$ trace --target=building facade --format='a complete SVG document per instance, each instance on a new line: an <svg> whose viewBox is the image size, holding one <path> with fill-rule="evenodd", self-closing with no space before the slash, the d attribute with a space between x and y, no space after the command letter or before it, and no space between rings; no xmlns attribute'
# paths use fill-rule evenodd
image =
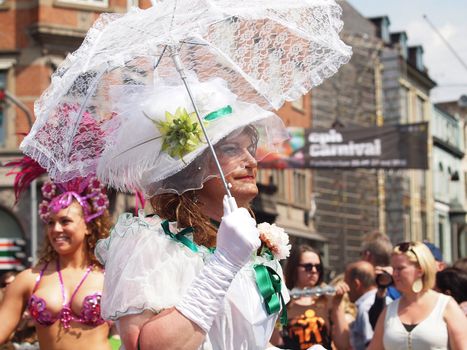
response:
<svg viewBox="0 0 467 350"><path fill-rule="evenodd" d="M383 67L383 104L384 124L403 124L430 121L432 108L429 96L430 91L436 84L430 77L427 70L423 64L423 50L422 46L408 47L407 42L407 36L406 32L391 33L389 29L390 23L388 17L380 17L370 19L378 28L378 34L385 44L380 56ZM428 170L408 170L386 171L385 176L385 194L386 232L394 243L411 240L434 240L433 205L432 172ZM428 163L431 164L431 140L429 140L428 149Z"/></svg>
<svg viewBox="0 0 467 350"><path fill-rule="evenodd" d="M441 249L444 258L446 262L450 263L457 258L456 250L459 240L459 217L463 217L465 226L466 207L465 184L464 172L462 170L462 161L465 155L464 150L465 149L460 120L439 108L434 105L432 116L433 161L432 165L434 184L434 222L435 232L434 243Z"/></svg>
<svg viewBox="0 0 467 350"><path fill-rule="evenodd" d="M129 6L134 5L145 7L150 6L150 0L22 0L1 0L0 5L0 90L5 94L0 106L0 238L21 238L27 241L27 252L31 255L31 238L33 234L41 243L43 226L37 218L37 203L40 199L40 190L41 180L37 181L15 206L13 186L14 176L6 176L9 169L4 166L9 161L23 156L18 148L23 134L29 131L34 120L34 102L49 85L51 75L68 54L76 50L83 40L87 31L101 12L126 12ZM125 204L125 199L117 199L115 195L114 206L119 208Z"/></svg>
<svg viewBox="0 0 467 350"><path fill-rule="evenodd" d="M375 126L380 123L382 115L381 67L379 56L383 41L376 35L377 26L365 18L346 2L340 2L343 9L344 28L342 35L343 40L353 48L353 56L349 63L343 66L337 74L312 91L311 97L312 111L312 126L320 128L338 128ZM379 228L384 220L384 212L379 211L385 194L381 187L379 171L362 169L352 170L334 169L336 170L313 170L312 175L313 185L312 190L315 196L316 212L313 218L317 232L328 238L328 267L335 271L343 271L348 262L357 260L359 256L362 236Z"/></svg>
<svg viewBox="0 0 467 350"><path fill-rule="evenodd" d="M443 227L442 231L444 235L450 237L450 244L446 246L446 250L451 249L445 253L454 261L459 258L467 256L467 219L465 207L465 201L467 197L467 158L466 154L467 126L467 95L463 95L458 100L445 102L436 104L436 108L441 111L443 116L449 116L446 122L444 123L448 130L444 131L439 141L443 140L449 147L441 148L446 152L453 153L456 166L460 162L460 169L453 166L449 170L442 161L452 158L441 159L439 163L443 164L444 176L448 182L450 198L453 203L449 208L449 216L450 230ZM437 231L438 240L442 240ZM464 203L463 209L459 203ZM436 164L434 164L434 169L436 172ZM441 231L441 227L438 227L438 231ZM439 173L441 170L438 163ZM464 154L460 160L462 153Z"/></svg>
<svg viewBox="0 0 467 350"><path fill-rule="evenodd" d="M314 226L312 218L315 205L312 190L312 171L309 169L290 169L272 170L262 169L258 180L260 188L260 194L253 204L256 216L259 222L268 220L263 220L256 204L260 201L268 200L275 213L274 222L279 226L284 228L288 233L293 244L298 244L305 243L319 249L324 252L325 258L327 258L327 238L319 233ZM310 93L293 102L286 102L278 112L287 127L296 127L309 128L311 125L312 110ZM274 191L269 195L265 186L268 184L273 185Z"/></svg>

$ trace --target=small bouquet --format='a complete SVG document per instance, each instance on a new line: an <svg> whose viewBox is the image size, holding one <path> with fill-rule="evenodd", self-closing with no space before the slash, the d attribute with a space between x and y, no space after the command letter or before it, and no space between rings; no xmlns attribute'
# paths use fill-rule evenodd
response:
<svg viewBox="0 0 467 350"><path fill-rule="evenodd" d="M289 238L288 234L283 230L285 229L279 227L274 224L264 223L258 224L258 228L260 235L260 239L262 243L259 249L259 255L272 258L279 260L287 258L290 254L291 245L289 243Z"/></svg>

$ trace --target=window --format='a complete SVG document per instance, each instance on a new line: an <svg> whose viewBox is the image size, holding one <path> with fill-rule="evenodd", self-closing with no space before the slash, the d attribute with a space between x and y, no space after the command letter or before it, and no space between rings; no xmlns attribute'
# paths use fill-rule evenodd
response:
<svg viewBox="0 0 467 350"><path fill-rule="evenodd" d="M459 250L458 252L460 257L462 257L467 256L467 233L464 229L463 231L459 233L459 241L458 239L459 245Z"/></svg>
<svg viewBox="0 0 467 350"><path fill-rule="evenodd" d="M422 236L424 239L426 238L428 233L427 232L427 217L426 212L422 210L420 213L421 223L422 232Z"/></svg>
<svg viewBox="0 0 467 350"><path fill-rule="evenodd" d="M416 51L416 66L419 71L424 71L423 56L423 49L422 47L418 47Z"/></svg>
<svg viewBox="0 0 467 350"><path fill-rule="evenodd" d="M426 175L424 170L418 170L419 180L419 184L420 194L422 198L425 197L426 187Z"/></svg>
<svg viewBox="0 0 467 350"><path fill-rule="evenodd" d="M424 105L425 102L421 97L417 96L416 101L416 118L415 122L419 122L425 120Z"/></svg>
<svg viewBox="0 0 467 350"><path fill-rule="evenodd" d="M407 36L405 32L402 32L400 38L399 45L400 43L401 54L403 57L403 58L407 60L408 56L408 51Z"/></svg>
<svg viewBox="0 0 467 350"><path fill-rule="evenodd" d="M58 0L57 2L64 4L65 4L86 5L100 7L108 7L108 4L109 0Z"/></svg>
<svg viewBox="0 0 467 350"><path fill-rule="evenodd" d="M277 191L275 195L276 195L279 200L285 200L286 196L286 192L285 171L286 170L276 169L272 171L273 181L277 186Z"/></svg>
<svg viewBox="0 0 467 350"><path fill-rule="evenodd" d="M306 193L307 189L306 182L306 175L300 170L295 170L293 174L294 180L293 184L295 185L293 186L294 192L294 203L297 205L302 206L306 206Z"/></svg>
<svg viewBox="0 0 467 350"><path fill-rule="evenodd" d="M437 240L438 246L443 253L444 250L444 241L445 231L444 233L445 227L445 217L441 216L439 216L438 219L438 235Z"/></svg>
<svg viewBox="0 0 467 350"><path fill-rule="evenodd" d="M405 213L403 214L404 230L404 236L403 240L406 241L410 241L412 238L411 221L411 217L409 213Z"/></svg>
<svg viewBox="0 0 467 350"><path fill-rule="evenodd" d="M390 26L389 20L387 17L383 17L382 21L381 22L381 39L386 43L390 43L390 39L389 24Z"/></svg>
<svg viewBox="0 0 467 350"><path fill-rule="evenodd" d="M404 124L409 122L408 117L409 119L409 93L407 88L401 86L400 91L400 123Z"/></svg>

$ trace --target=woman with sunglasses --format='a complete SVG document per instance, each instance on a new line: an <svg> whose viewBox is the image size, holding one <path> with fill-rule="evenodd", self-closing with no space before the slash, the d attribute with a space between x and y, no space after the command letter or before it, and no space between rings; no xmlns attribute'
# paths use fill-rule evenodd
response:
<svg viewBox="0 0 467 350"><path fill-rule="evenodd" d="M392 254L391 261L395 286L401 293L401 297L388 305L379 318L375 330L375 335L369 347L370 350L377 349L395 350L400 349L418 350L433 349L450 349L454 350L467 349L467 319L455 301L449 296L434 291L436 271L436 264L433 256L429 249L421 242L404 242L395 247Z"/></svg>
<svg viewBox="0 0 467 350"><path fill-rule="evenodd" d="M281 331L281 339L276 340L276 345L289 349L307 349L311 346L317 344L321 345L328 349L332 348L332 342L339 349L348 349L348 325L345 317L344 306L342 302L343 295L348 291L347 285L341 281L336 287L336 293L332 296L302 296L291 300L287 306L288 318L288 323ZM295 288L304 289L320 286L323 282L323 264L320 254L310 246L303 244L293 248L285 268L285 276L287 288L291 290Z"/></svg>

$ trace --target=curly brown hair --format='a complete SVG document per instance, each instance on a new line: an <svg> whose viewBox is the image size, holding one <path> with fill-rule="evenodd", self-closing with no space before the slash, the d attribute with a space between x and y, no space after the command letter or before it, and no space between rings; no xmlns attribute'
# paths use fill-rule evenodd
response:
<svg viewBox="0 0 467 350"><path fill-rule="evenodd" d="M90 234L86 236L85 240L86 244L86 251L89 261L97 267L103 267L96 257L94 251L96 245L98 240L108 237L111 225L110 215L108 210L105 210L103 214L95 218L86 224ZM58 255L50 243L49 239L46 238L41 249L37 265L39 265L53 261L57 259Z"/></svg>
<svg viewBox="0 0 467 350"><path fill-rule="evenodd" d="M217 229L212 221L207 216L203 214L201 209L203 204L196 199L196 191L187 191L181 195L170 193L157 195L151 198L150 202L154 210L159 217L172 221L176 221L180 227L193 227L194 231L193 238L195 243L199 245L203 245L207 247L214 247L216 244L216 237L215 237Z"/></svg>

